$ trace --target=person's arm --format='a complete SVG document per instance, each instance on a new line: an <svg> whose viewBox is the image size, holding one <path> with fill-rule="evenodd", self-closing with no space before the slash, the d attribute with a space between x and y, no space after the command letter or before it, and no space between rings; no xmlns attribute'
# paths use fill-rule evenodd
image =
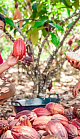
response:
<svg viewBox="0 0 80 139"><path fill-rule="evenodd" d="M80 80L74 87L73 92L72 93L74 97L77 97L78 93L78 92L80 89Z"/></svg>
<svg viewBox="0 0 80 139"><path fill-rule="evenodd" d="M7 62L2 63L0 66L0 74L1 74L5 71L9 69L11 67L17 64L18 62L23 60L25 56L23 56L23 57L20 61L18 56L17 58L13 55L12 51L11 53L8 57L6 61Z"/></svg>
<svg viewBox="0 0 80 139"><path fill-rule="evenodd" d="M9 69L10 67L11 66L7 65L7 62L5 62L1 64L0 67L0 75L5 71Z"/></svg>

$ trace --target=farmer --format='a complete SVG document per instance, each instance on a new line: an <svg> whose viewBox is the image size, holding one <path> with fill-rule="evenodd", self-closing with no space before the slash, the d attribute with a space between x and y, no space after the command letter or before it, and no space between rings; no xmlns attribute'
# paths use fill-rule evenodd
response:
<svg viewBox="0 0 80 139"><path fill-rule="evenodd" d="M73 91L72 93L74 97L77 97L78 93L78 92L80 89L80 81L74 86ZM75 68L80 70L80 62L74 61L72 61L68 59L68 61L71 65L72 66Z"/></svg>
<svg viewBox="0 0 80 139"><path fill-rule="evenodd" d="M5 60L4 64L0 53L0 104L1 104L8 99L13 96L14 96L15 92L15 88L14 84L13 84L8 81L9 80L5 78L4 71L8 70L9 68L13 66L19 62L19 57L16 58L16 57L12 55L12 52L8 57L6 61ZM6 22L5 24L5 20L2 14L0 14L0 37L1 37L5 27ZM21 62L24 58L24 57L20 60Z"/></svg>

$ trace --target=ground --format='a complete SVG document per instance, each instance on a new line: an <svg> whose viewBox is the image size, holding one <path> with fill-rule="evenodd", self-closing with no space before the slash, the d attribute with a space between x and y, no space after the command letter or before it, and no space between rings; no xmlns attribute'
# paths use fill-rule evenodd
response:
<svg viewBox="0 0 80 139"><path fill-rule="evenodd" d="M47 89L46 93L47 97L49 93L58 93L61 100L61 102L60 103L65 107L63 108L68 108L72 106L76 103L79 103L80 97L80 95L77 96L77 98L74 98L72 94L72 90L75 84L79 81L80 77L79 74L80 76L79 70L75 69L66 61L64 64L62 69L60 73L60 83L56 78L55 84L55 86L53 82L53 86L50 92ZM9 99L0 106L1 119L6 119L10 116L14 116L14 115L11 104L11 100L21 99L26 98L31 98L32 94L33 87L33 83L32 81L26 73L23 73L26 71L20 67L18 71L18 66L18 65L11 68L7 71L6 72L6 77L10 77L9 78L15 85L16 89L15 96Z"/></svg>

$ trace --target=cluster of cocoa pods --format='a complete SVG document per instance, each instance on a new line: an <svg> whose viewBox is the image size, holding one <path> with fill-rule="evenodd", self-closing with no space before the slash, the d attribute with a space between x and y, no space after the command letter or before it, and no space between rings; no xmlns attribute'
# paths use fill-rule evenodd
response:
<svg viewBox="0 0 80 139"><path fill-rule="evenodd" d="M78 105L72 108L66 109L64 109L62 105L58 103L51 102L47 104L46 104L45 108L40 107L38 108L33 109L32 111L30 110L24 110L19 112L14 116L16 117L8 117L8 119L6 120L0 120L0 135L1 135L0 139L80 139L80 117L78 111ZM77 118L77 114L78 112L78 117Z"/></svg>

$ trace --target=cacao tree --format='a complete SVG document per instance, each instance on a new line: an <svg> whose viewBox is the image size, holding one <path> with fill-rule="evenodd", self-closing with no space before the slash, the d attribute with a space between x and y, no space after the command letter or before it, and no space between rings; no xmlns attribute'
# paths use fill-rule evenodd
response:
<svg viewBox="0 0 80 139"><path fill-rule="evenodd" d="M5 17L6 23L5 29L5 33L10 39L13 43L17 38L21 37L24 41L26 45L26 56L24 60L20 63L19 63L27 72L27 73L32 79L34 83L33 92L33 97L40 97L44 94L45 95L47 88L50 92L50 90L52 86L52 81L53 77L55 77L57 72L62 66L66 59L65 57L65 53L67 50L71 50L75 51L75 50L79 49L79 39L76 39L76 35L74 34L78 34L78 30L80 18L80 13L79 4L80 6L79 0L71 0L73 1L67 0L41 0L43 1L37 0L14 0L16 1L11 0L7 3L6 0L2 0L0 11ZM45 66L41 70L42 62L41 58L44 55L46 62ZM75 43L77 40L77 48L74 49L73 40L74 39ZM13 31L13 35L11 35L12 30ZM11 14L9 16L8 12L9 13ZM48 55L46 57L45 53L46 54Z"/></svg>

